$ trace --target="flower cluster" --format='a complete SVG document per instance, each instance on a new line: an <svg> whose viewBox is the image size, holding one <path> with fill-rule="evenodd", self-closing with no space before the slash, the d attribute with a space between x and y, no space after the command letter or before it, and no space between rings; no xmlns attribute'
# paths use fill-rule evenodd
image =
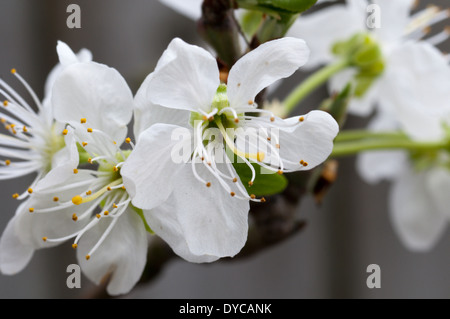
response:
<svg viewBox="0 0 450 319"><path fill-rule="evenodd" d="M338 129L336 121L327 112L317 111L283 120L270 112L258 108L256 97L259 92L278 80L289 76L308 61L309 50L304 41L292 38L284 38L263 44L255 50L243 56L231 69L226 80L221 78L215 58L202 48L174 39L163 54L154 72L147 77L134 97L123 77L113 68L92 61L90 52L84 50L76 56L65 43L59 42L57 47L60 63L50 75L43 104L14 69L13 74L29 89L38 107L37 113L3 80L1 93L5 98L2 121L12 136L1 135L1 155L10 158L2 162L2 177L8 179L36 172L37 177L28 190L13 197L23 201L0 238L0 270L5 274L16 274L27 265L35 250L70 241L85 275L97 284L109 274L108 293L113 294L127 293L140 278L146 262L147 247L152 234L159 236L169 244L176 254L191 262L211 262L223 257L232 257L240 251L247 240L249 201L264 202L264 198L248 191L259 182L258 170L276 174L312 169L330 156ZM234 167L237 160L244 164L253 177L244 181ZM134 114L134 143L128 135L128 126ZM180 161L175 155L184 150Z"/></svg>

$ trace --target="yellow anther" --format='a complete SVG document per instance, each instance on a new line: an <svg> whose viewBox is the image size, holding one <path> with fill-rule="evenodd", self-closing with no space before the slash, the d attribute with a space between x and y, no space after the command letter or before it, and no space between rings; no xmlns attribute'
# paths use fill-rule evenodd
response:
<svg viewBox="0 0 450 319"><path fill-rule="evenodd" d="M253 105L254 103L254 101L253 100L249 100L248 103L248 105Z"/></svg>
<svg viewBox="0 0 450 319"><path fill-rule="evenodd" d="M63 135L67 135L68 134L68 130L66 129L64 129L62 133Z"/></svg>
<svg viewBox="0 0 450 319"><path fill-rule="evenodd" d="M15 135L17 134L17 131L13 129L11 132Z"/></svg>
<svg viewBox="0 0 450 319"><path fill-rule="evenodd" d="M275 117L272 116L270 119L271 122L274 122L275 121Z"/></svg>
<svg viewBox="0 0 450 319"><path fill-rule="evenodd" d="M87 261L88 260L90 259L90 255L86 255L85 257Z"/></svg>
<svg viewBox="0 0 450 319"><path fill-rule="evenodd" d="M15 199L16 199L20 196L18 195L20 194L16 193L11 196Z"/></svg>
<svg viewBox="0 0 450 319"><path fill-rule="evenodd" d="M106 216L110 215L109 214L109 211L105 211L103 214Z"/></svg>
<svg viewBox="0 0 450 319"><path fill-rule="evenodd" d="M271 141L271 138L269 137L266 138L268 139L266 140Z"/></svg>
<svg viewBox="0 0 450 319"><path fill-rule="evenodd" d="M209 123L210 122L214 121L214 116L212 116L208 118Z"/></svg>
<svg viewBox="0 0 450 319"><path fill-rule="evenodd" d="M112 206L114 207L112 208L118 208L118 207L114 202Z"/></svg>
<svg viewBox="0 0 450 319"><path fill-rule="evenodd" d="M11 129L15 128L16 125L14 124L10 124L10 128L13 128Z"/></svg>
<svg viewBox="0 0 450 319"><path fill-rule="evenodd" d="M33 189L32 188L28 188L27 192L30 194L34 193L33 192Z"/></svg>
<svg viewBox="0 0 450 319"><path fill-rule="evenodd" d="M92 164L92 158L88 158L88 163L91 164Z"/></svg>
<svg viewBox="0 0 450 319"><path fill-rule="evenodd" d="M0 118L0 122L3 124L6 123L6 119L2 118Z"/></svg>
<svg viewBox="0 0 450 319"><path fill-rule="evenodd" d="M85 119L87 118L81 118L80 122L82 123L80 124L85 124L87 120Z"/></svg>
<svg viewBox="0 0 450 319"><path fill-rule="evenodd" d="M304 163L304 160L300 160L299 164L300 162L300 165L304 165L305 161Z"/></svg>
<svg viewBox="0 0 450 319"><path fill-rule="evenodd" d="M28 132L28 130L26 126L24 126L22 130L24 132Z"/></svg>
<svg viewBox="0 0 450 319"><path fill-rule="evenodd" d="M124 186L120 187L123 189L121 190L126 190L126 187Z"/></svg>
<svg viewBox="0 0 450 319"><path fill-rule="evenodd" d="M239 118L235 118L234 121L235 123L239 123Z"/></svg>
<svg viewBox="0 0 450 319"><path fill-rule="evenodd" d="M11 162L10 160L6 160L5 163L6 166L8 166L12 163Z"/></svg>
<svg viewBox="0 0 450 319"><path fill-rule="evenodd" d="M32 213L34 212L34 208L29 208L29 212Z"/></svg>
<svg viewBox="0 0 450 319"><path fill-rule="evenodd" d="M59 198L58 197L54 197L53 200L54 202L58 202L59 200Z"/></svg>
<svg viewBox="0 0 450 319"><path fill-rule="evenodd" d="M96 216L99 220L101 217L101 215L100 214L96 214Z"/></svg>
<svg viewBox="0 0 450 319"><path fill-rule="evenodd" d="M131 143L131 139L129 137L125 139L125 141L128 145L129 144Z"/></svg>
<svg viewBox="0 0 450 319"><path fill-rule="evenodd" d="M78 196L74 196L72 199L72 203L75 205L79 205L82 204L83 200L83 199L80 195L76 195Z"/></svg>
<svg viewBox="0 0 450 319"><path fill-rule="evenodd" d="M79 220L78 219L77 215L74 213L72 216L72 220L75 221Z"/></svg>
<svg viewBox="0 0 450 319"><path fill-rule="evenodd" d="M92 128L88 128L87 131L88 133L92 133L93 131L93 129Z"/></svg>
<svg viewBox="0 0 450 319"><path fill-rule="evenodd" d="M10 130L11 128L11 126L10 125L6 125L5 128L6 130Z"/></svg>
<svg viewBox="0 0 450 319"><path fill-rule="evenodd" d="M267 202L266 201L266 200L263 196L261 199L262 204L263 203Z"/></svg>
<svg viewBox="0 0 450 319"><path fill-rule="evenodd" d="M209 118L205 115L202 116L203 121L207 121L208 119Z"/></svg>
<svg viewBox="0 0 450 319"><path fill-rule="evenodd" d="M13 68L12 70L11 68L11 73L14 74L17 72L15 68Z"/></svg>
<svg viewBox="0 0 450 319"><path fill-rule="evenodd" d="M254 183L251 181L249 181L248 184L250 187L253 186Z"/></svg>
<svg viewBox="0 0 450 319"><path fill-rule="evenodd" d="M278 170L277 173L277 174L282 175L283 173L283 171L282 170Z"/></svg>
<svg viewBox="0 0 450 319"><path fill-rule="evenodd" d="M8 102L6 99L3 103L3 106L6 107L7 107L9 103Z"/></svg>
<svg viewBox="0 0 450 319"><path fill-rule="evenodd" d="M86 142L82 142L82 146L85 147L89 144Z"/></svg>
<svg viewBox="0 0 450 319"><path fill-rule="evenodd" d="M251 194L250 197L251 199L255 199L257 197L253 194Z"/></svg>
<svg viewBox="0 0 450 319"><path fill-rule="evenodd" d="M47 241L48 237L43 237L42 239L45 243Z"/></svg>
<svg viewBox="0 0 450 319"><path fill-rule="evenodd" d="M236 194L234 192L231 192L230 194L233 198Z"/></svg>
<svg viewBox="0 0 450 319"><path fill-rule="evenodd" d="M303 122L304 121L304 117L302 116L300 117L299 118L299 122Z"/></svg>
<svg viewBox="0 0 450 319"><path fill-rule="evenodd" d="M108 186L107 189L107 191L111 191L112 189L112 188Z"/></svg>
<svg viewBox="0 0 450 319"><path fill-rule="evenodd" d="M78 169L74 168L76 169L73 169L73 173L76 174L78 174L79 170L78 172Z"/></svg>
<svg viewBox="0 0 450 319"><path fill-rule="evenodd" d="M206 184L206 187L210 187L211 185L210 181L209 183L208 181Z"/></svg>
<svg viewBox="0 0 450 319"><path fill-rule="evenodd" d="M257 161L261 162L263 161L265 157L265 153L263 152L258 152L257 155Z"/></svg>
<svg viewBox="0 0 450 319"><path fill-rule="evenodd" d="M76 244L72 244L72 248L75 249L77 249L78 245Z"/></svg>
<svg viewBox="0 0 450 319"><path fill-rule="evenodd" d="M113 141L113 144L116 145L118 143L115 141Z"/></svg>
<svg viewBox="0 0 450 319"><path fill-rule="evenodd" d="M86 192L86 195L91 195L92 193L92 191L90 190Z"/></svg>
<svg viewBox="0 0 450 319"><path fill-rule="evenodd" d="M234 178L233 181L235 183L239 180L236 178Z"/></svg>
<svg viewBox="0 0 450 319"><path fill-rule="evenodd" d="M280 144L277 144L274 146L278 149L280 149Z"/></svg>
<svg viewBox="0 0 450 319"><path fill-rule="evenodd" d="M118 170L118 169L115 165L113 168L114 173L115 172L119 171Z"/></svg>
<svg viewBox="0 0 450 319"><path fill-rule="evenodd" d="M305 162L303 164L304 167L308 166L308 164L309 163Z"/></svg>

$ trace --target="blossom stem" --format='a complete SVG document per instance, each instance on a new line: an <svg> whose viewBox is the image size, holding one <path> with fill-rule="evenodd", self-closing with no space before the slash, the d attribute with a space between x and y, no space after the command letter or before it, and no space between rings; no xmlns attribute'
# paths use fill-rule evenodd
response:
<svg viewBox="0 0 450 319"><path fill-rule="evenodd" d="M404 139L408 137L402 132L397 131L387 132L376 132L364 130L347 130L345 131L341 131L336 137L335 142L345 142L358 140L371 138L372 139L377 139L386 138L391 139L398 138Z"/></svg>
<svg viewBox="0 0 450 319"><path fill-rule="evenodd" d="M382 137L378 139L373 138L369 139L363 139L355 141L340 142L336 142L333 150L330 156L332 158L354 155L364 151L387 150L392 150L396 149L420 152L435 151L442 149L447 149L449 145L448 141L432 142L421 142L415 141L405 138L390 139L385 137Z"/></svg>
<svg viewBox="0 0 450 319"><path fill-rule="evenodd" d="M314 73L310 76L292 91L286 98L283 102L284 109L283 111L284 115L286 115L293 111L294 108L306 97L316 89L320 86L324 84L330 77L350 66L350 62L344 59L337 62L326 66Z"/></svg>

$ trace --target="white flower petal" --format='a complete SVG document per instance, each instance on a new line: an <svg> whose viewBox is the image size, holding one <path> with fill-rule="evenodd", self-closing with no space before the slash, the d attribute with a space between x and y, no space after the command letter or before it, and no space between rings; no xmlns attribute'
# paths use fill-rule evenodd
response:
<svg viewBox="0 0 450 319"><path fill-rule="evenodd" d="M190 146L191 140L191 132L185 128L172 125L162 124L155 124L141 134L139 140L131 154L126 161L121 170L121 174L127 191L133 199L133 205L142 209L151 209L165 201L172 191L175 183L179 183L178 178L178 173L185 164L182 162L175 162L172 156L173 152L177 152L178 148L187 145L190 155L192 150ZM177 139L181 136L176 133L181 132L185 134L181 140Z"/></svg>
<svg viewBox="0 0 450 319"><path fill-rule="evenodd" d="M212 102L217 89L220 83L219 72L216 60L205 50L197 46L189 45L180 39L176 38L169 44L168 48L160 59L165 63L159 63L154 73L152 78L147 85L147 96L151 102L165 107L185 110L196 111L200 109L206 112L210 111Z"/></svg>
<svg viewBox="0 0 450 319"><path fill-rule="evenodd" d="M384 179L390 180L396 178L403 171L403 167L408 164L408 155L406 152L399 150L388 150L384 151L370 151L362 153L357 158L356 166L359 174L367 183L374 184L379 182ZM398 123L393 116L384 112L379 112L373 120L368 124L368 130L376 132L381 131L390 132L398 130Z"/></svg>
<svg viewBox="0 0 450 319"><path fill-rule="evenodd" d="M210 262L222 257L231 257L237 254L243 247L247 239L249 202L230 196L217 181L213 180L210 188L195 179L190 167L186 166L178 175L178 181L170 198L160 206L153 210L145 212L146 219L152 230L166 241L178 255L191 262ZM198 172L203 177L211 176L203 165L198 165Z"/></svg>
<svg viewBox="0 0 450 319"><path fill-rule="evenodd" d="M102 218L97 225L85 233L81 239L77 251L77 257L84 274L92 281L99 285L104 277L111 274L111 278L107 287L107 292L111 295L116 295L128 293L134 286L140 278L146 263L147 249L148 244L146 231L142 220L136 212L129 207L119 218L111 231L99 247L87 261L85 257L89 252L97 243L107 228L113 220L112 218Z"/></svg>
<svg viewBox="0 0 450 319"><path fill-rule="evenodd" d="M0 272L6 275L13 275L23 270L32 258L34 251L33 245L25 244L22 241L20 237L21 231L17 230L16 223L18 217L16 214L9 222L0 239ZM22 206L27 205L24 202Z"/></svg>
<svg viewBox="0 0 450 319"><path fill-rule="evenodd" d="M435 168L427 174L426 187L428 188L430 196L438 210L442 213L440 214L447 216L449 222L450 220L450 197L448 193L450 189L450 171L445 168Z"/></svg>
<svg viewBox="0 0 450 319"><path fill-rule="evenodd" d="M66 123L80 123L80 119L87 118L86 128L95 128L107 133L113 139L121 143L125 138L127 130L126 125L131 121L133 106L133 97L131 91L122 76L114 69L101 64L91 62L89 63L78 63L70 65L63 70L54 85L52 101L55 117L58 121Z"/></svg>
<svg viewBox="0 0 450 319"><path fill-rule="evenodd" d="M227 93L231 107L236 108L244 107L248 108L249 101L254 101L257 94L263 89L280 79L288 77L294 73L298 68L305 64L308 59L309 53L309 49L303 40L292 38L284 38L264 43L254 50L248 53L236 62L229 72Z"/></svg>
<svg viewBox="0 0 450 319"><path fill-rule="evenodd" d="M377 28L372 31L386 44L391 44L399 41L404 34L410 20L410 13L416 0L398 0L394 1L390 0L373 0L373 3L380 7L381 17L381 28Z"/></svg>
<svg viewBox="0 0 450 319"><path fill-rule="evenodd" d="M79 161L79 155L73 130L69 128L68 133L65 137L65 142L66 146L60 150L53 156L52 161L52 168L44 178L43 178L35 189L37 192L41 188L49 188L61 183L62 183L68 179L73 175L73 170L78 167Z"/></svg>
<svg viewBox="0 0 450 319"><path fill-rule="evenodd" d="M383 82L382 93L380 104L384 109L388 110L396 116L402 125L404 130L413 138L423 140L440 139L443 135L442 124L448 117L450 113L450 68L446 59L436 48L426 43L414 43L410 42L398 47L389 55L388 66Z"/></svg>
<svg viewBox="0 0 450 319"><path fill-rule="evenodd" d="M377 103L381 95L380 90L380 83L382 82L382 78L375 80L375 81L365 94L361 97L355 97L351 99L348 108L348 113L359 116L366 116L370 115ZM357 72L353 69L347 69L337 74L330 79L328 85L330 93L338 92L342 91L346 85L350 83L354 84L354 78Z"/></svg>
<svg viewBox="0 0 450 319"><path fill-rule="evenodd" d="M168 108L153 104L148 98L149 92L150 92L148 86L153 76L153 72L143 82L135 96L134 102L135 106L134 113L134 135L137 140L141 133L151 126L158 123L169 124L185 127L189 127L190 112L182 110Z"/></svg>
<svg viewBox="0 0 450 319"><path fill-rule="evenodd" d="M389 180L395 179L398 176L408 159L408 154L402 151L370 151L360 154L357 158L356 166L359 174L365 182L372 184L377 183L384 179Z"/></svg>
<svg viewBox="0 0 450 319"><path fill-rule="evenodd" d="M159 0L160 2L176 11L177 12L193 20L198 20L201 16L201 8L202 0L182 0L184 1L176 0Z"/></svg>
<svg viewBox="0 0 450 319"><path fill-rule="evenodd" d="M394 182L390 195L390 205L391 218L394 228L404 245L409 249L413 251L428 251L434 246L444 232L447 222L447 218L437 209L433 199L430 195L430 191L426 186L425 182L426 178L426 173L420 173L410 170L406 170L399 179Z"/></svg>
<svg viewBox="0 0 450 319"><path fill-rule="evenodd" d="M304 69L311 69L323 64L329 63L336 60L331 51L332 47L335 42L344 40L357 33L365 30L365 26L366 14L364 9L359 8L354 8L350 5L335 5L321 10L317 12L307 15L302 15L293 25L288 32L286 36L304 39L311 50L311 54L307 63L305 64Z"/></svg>
<svg viewBox="0 0 450 319"><path fill-rule="evenodd" d="M16 229L16 233L20 234L20 238L23 243L31 246L36 249L53 247L62 243L64 241L54 242L44 242L41 238L57 239L71 235L84 228L90 220L89 218L79 219L76 222L72 220L73 214L80 216L91 206L92 202L86 203L78 206L72 205L60 208L50 212L39 212L43 209L49 209L55 207L59 207L61 203L71 202L72 197L76 194L81 194L87 191L94 178L88 171L80 170L78 174L72 174L71 178L58 185L54 185L49 188L39 187L39 191L35 191L30 198L17 214ZM75 185L86 180L85 185L80 185L69 190L64 190L63 187L70 185ZM30 213L28 208L34 208L34 212ZM58 197L59 201L55 202L53 197Z"/></svg>
<svg viewBox="0 0 450 319"><path fill-rule="evenodd" d="M86 49L82 49L75 55L68 45L61 41L58 41L57 50L60 61L50 72L47 78L45 85L45 90L43 106L48 106L51 101L51 92L53 88L53 85L57 77L66 66L73 63L84 62L88 62L92 61L92 53Z"/></svg>

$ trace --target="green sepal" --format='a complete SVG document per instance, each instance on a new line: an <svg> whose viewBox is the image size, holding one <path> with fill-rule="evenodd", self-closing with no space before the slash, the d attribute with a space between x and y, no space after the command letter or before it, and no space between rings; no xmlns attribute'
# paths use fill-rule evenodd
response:
<svg viewBox="0 0 450 319"><path fill-rule="evenodd" d="M249 194L252 194L258 197L272 195L280 193L288 186L288 182L287 178L283 175L278 174L268 170L254 163L251 164L255 168L256 176L253 185L249 186L248 182L250 182L252 177L252 173L249 167L244 163L236 163L232 163L241 181Z"/></svg>
<svg viewBox="0 0 450 319"><path fill-rule="evenodd" d="M143 222L145 227L146 231L153 235L154 234L155 234L153 230L150 227L146 221L144 214L142 210L132 205L129 206L139 215Z"/></svg>

